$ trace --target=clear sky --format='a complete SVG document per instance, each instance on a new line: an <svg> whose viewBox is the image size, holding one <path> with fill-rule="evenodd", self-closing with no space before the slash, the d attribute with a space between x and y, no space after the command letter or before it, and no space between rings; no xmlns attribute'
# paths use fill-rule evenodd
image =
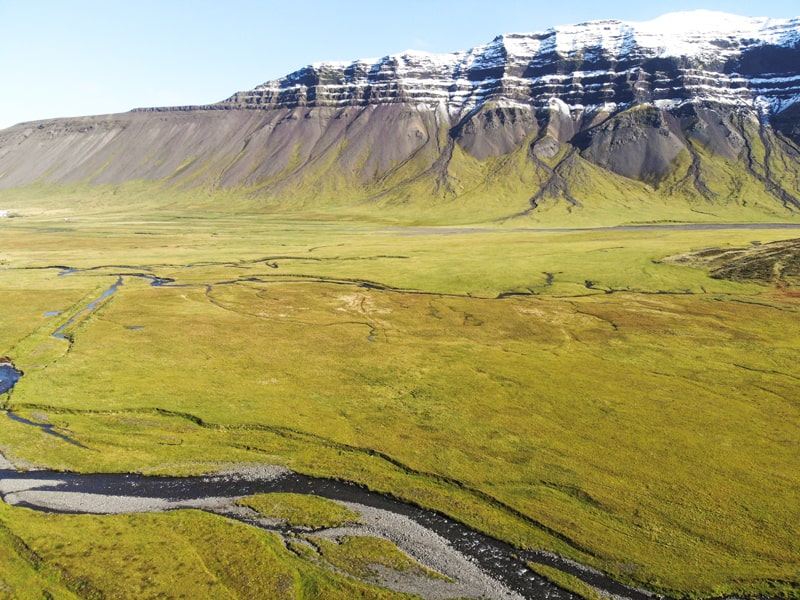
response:
<svg viewBox="0 0 800 600"><path fill-rule="evenodd" d="M635 21L648 20L667 12L704 8L751 16L800 17L797 0L672 0L668 2L633 0L606 2L579 0L407 0L392 2L352 0L325 2L314 0L210 0L0 0L0 129L19 122L59 117L123 112L137 107L211 103L284 75L312 62L378 57L411 49L450 53L486 43L500 33L540 31L552 26L608 18Z"/></svg>

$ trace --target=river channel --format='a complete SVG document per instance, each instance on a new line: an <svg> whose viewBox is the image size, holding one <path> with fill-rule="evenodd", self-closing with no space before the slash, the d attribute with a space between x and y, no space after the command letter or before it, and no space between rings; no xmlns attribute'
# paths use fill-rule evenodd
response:
<svg viewBox="0 0 800 600"><path fill-rule="evenodd" d="M24 471L0 468L0 496L8 503L51 512L74 513L114 513L160 511L181 508L198 508L221 513L258 527L259 522L251 517L226 510L239 498L258 493L283 492L318 495L329 499L378 509L387 515L398 515L406 518L446 541L448 545L500 584L495 598L543 598L555 600L571 600L577 597L546 581L525 566L527 561L549 565L576 576L594 587L605 596L643 600L654 596L644 591L626 587L602 574L551 554L519 550L501 541L482 534L437 512L423 509L348 482L310 477L282 469L262 476L249 471L194 477L145 476L136 474L80 474L34 470ZM504 589L516 592L510 595Z"/></svg>

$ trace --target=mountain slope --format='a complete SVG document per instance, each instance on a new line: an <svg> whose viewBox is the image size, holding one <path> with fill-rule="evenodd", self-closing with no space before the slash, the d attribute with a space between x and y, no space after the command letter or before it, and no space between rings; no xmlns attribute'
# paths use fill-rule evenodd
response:
<svg viewBox="0 0 800 600"><path fill-rule="evenodd" d="M755 209L773 217L790 217L800 211L800 21L744 17L702 11L667 15L646 23L603 21L553 28L544 32L504 35L468 51L442 55L412 52L349 63L317 63L211 106L145 109L125 114L22 124L0 132L0 189L44 183L120 184L133 180L152 181L173 190L234 191L275 207L347 206L367 202L374 207L409 205L418 210L465 212L479 219L534 215L554 206L576 212L641 203L661 203L658 214L722 207L727 219L740 208Z"/></svg>

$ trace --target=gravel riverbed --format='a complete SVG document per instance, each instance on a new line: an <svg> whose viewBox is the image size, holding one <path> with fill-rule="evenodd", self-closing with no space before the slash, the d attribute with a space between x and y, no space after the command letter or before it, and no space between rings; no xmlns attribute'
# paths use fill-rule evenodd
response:
<svg viewBox="0 0 800 600"><path fill-rule="evenodd" d="M525 598L482 569L473 559L454 549L446 539L404 515L354 502L339 502L360 515L360 524L352 526L315 531L313 535L337 540L344 536L372 536L388 539L422 565L447 577L452 581L380 568L377 583L398 591L416 594L426 599L443 600L450 598L483 598L501 600L521 600ZM80 490L81 476L40 471L20 471L0 453L0 495L4 502L53 512L101 514L160 512L185 508L200 509L237 519L285 535L287 529L279 523L254 517L248 510L235 505L240 496L214 495L190 498L175 498L123 493L102 493ZM284 468L265 465L208 476L213 491L227 480L260 482L279 479L291 473Z"/></svg>

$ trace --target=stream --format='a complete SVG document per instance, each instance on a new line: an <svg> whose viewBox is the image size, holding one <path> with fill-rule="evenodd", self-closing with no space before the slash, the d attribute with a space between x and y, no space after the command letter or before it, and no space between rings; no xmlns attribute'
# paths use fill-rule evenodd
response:
<svg viewBox="0 0 800 600"><path fill-rule="evenodd" d="M118 280L107 289L95 300L89 303L86 307L79 311L66 322L55 330L52 335L53 337L66 340L68 339L67 335L62 332L75 322L80 316L93 312L101 302L116 291L118 287L122 285L123 281L122 276L118 276Z"/></svg>
<svg viewBox="0 0 800 600"><path fill-rule="evenodd" d="M182 508L197 508L231 517L252 525L265 527L259 520L231 509L238 498L259 493L282 492L318 495L333 500L378 509L386 517L404 517L444 540L445 544L499 584L499 591L491 588L480 597L574 600L578 597L552 584L528 568L526 561L550 566L575 576L599 591L603 596L636 600L651 600L655 596L645 591L624 586L602 573L547 552L520 550L502 541L480 533L438 512L421 508L350 482L312 477L282 469L264 467L265 473L248 471L193 477L148 476L137 474L82 474L41 470L18 470L0 454L0 497L4 502L47 512L104 514L132 512L157 512ZM55 430L54 426L26 419L10 411L6 411L7 417L19 423L34 427L67 443L86 448L82 444ZM0 364L0 389L4 394L11 390L22 374L10 364ZM264 528L275 530L274 525Z"/></svg>
<svg viewBox="0 0 800 600"><path fill-rule="evenodd" d="M451 548L465 557L493 579L522 597L558 600L574 600L576 596L550 583L529 569L524 561L549 565L580 578L606 596L636 600L653 599L653 594L624 586L601 573L549 553L519 550L506 543L480 533L437 512L417 507L348 482L306 476L283 469L261 475L248 472L189 477L147 476L135 474L81 474L35 470L27 471L0 468L0 497L8 503L49 512L102 514L107 513L160 511L181 508L199 508L222 514L259 527L258 521L236 512L214 510L226 505L222 499L232 502L241 497L259 493L284 492L316 495L337 501L362 505L407 518L444 539Z"/></svg>

